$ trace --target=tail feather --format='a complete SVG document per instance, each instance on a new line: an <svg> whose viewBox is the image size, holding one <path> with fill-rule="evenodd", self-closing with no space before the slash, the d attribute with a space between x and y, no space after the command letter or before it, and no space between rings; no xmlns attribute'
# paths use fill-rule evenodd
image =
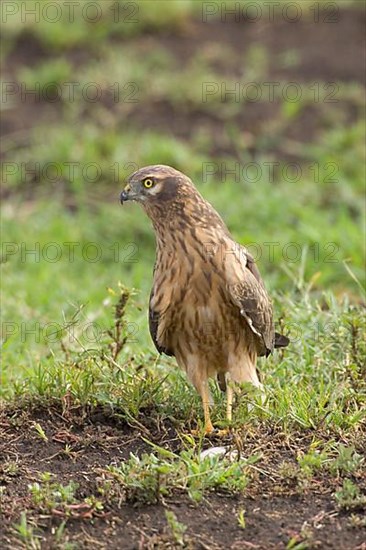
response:
<svg viewBox="0 0 366 550"><path fill-rule="evenodd" d="M242 372L242 369L235 373L232 379L236 382L241 382L248 381L252 382L256 386L261 387L262 385L260 381L259 373L255 366L256 362L256 356L252 357L251 358L249 354L245 363L245 368ZM274 347L277 348L287 347L290 343L289 338L279 333L275 332L275 338ZM226 392L227 384L225 375L222 371L217 374L217 380L219 387L222 392ZM252 372L254 368L254 377L252 376L248 377L248 372ZM235 363L235 367L237 370L238 365ZM231 374L233 369L230 369ZM269 349L267 355L270 353Z"/></svg>
<svg viewBox="0 0 366 550"><path fill-rule="evenodd" d="M274 347L277 348L285 347L289 345L290 341L287 337L281 334L277 333L275 333L275 342Z"/></svg>
<svg viewBox="0 0 366 550"><path fill-rule="evenodd" d="M226 392L227 387L225 375L224 373L220 372L221 373L217 373L217 379L219 387L222 392Z"/></svg>

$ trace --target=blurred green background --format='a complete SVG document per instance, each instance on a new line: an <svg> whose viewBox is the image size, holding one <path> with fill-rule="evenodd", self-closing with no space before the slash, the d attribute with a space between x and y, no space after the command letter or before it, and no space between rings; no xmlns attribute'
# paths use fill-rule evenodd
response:
<svg viewBox="0 0 366 550"><path fill-rule="evenodd" d="M154 237L149 221L136 204L120 207L118 198L125 178L138 167L150 164L169 164L189 175L202 193L217 209L240 244L249 244L270 291L276 299L278 315L287 318L285 295L296 301L316 300L323 308L325 297L363 309L364 247L364 95L363 2L337 2L334 9L324 8L325 3L296 2L297 12L282 1L269 15L267 2L136 1L127 3L106 0L97 2L77 2L72 15L62 2L10 2L2 2L2 253L3 387L27 374L45 354L58 354L59 327L71 326L74 318L103 327L110 321L114 290L119 283L137 289L130 318L137 328L137 341L130 344L131 353L151 352L153 348L147 332L146 312L154 258Z"/></svg>

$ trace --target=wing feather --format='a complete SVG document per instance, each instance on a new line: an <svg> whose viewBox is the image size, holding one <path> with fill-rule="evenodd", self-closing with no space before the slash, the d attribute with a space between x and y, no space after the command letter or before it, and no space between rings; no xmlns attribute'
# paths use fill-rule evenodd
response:
<svg viewBox="0 0 366 550"><path fill-rule="evenodd" d="M241 270L237 270L241 273L240 281L230 286L230 292L231 298L235 304L253 332L258 337L259 349L259 355L267 355L273 352L275 335L274 330L272 305L252 256L243 248L240 255Z"/></svg>
<svg viewBox="0 0 366 550"><path fill-rule="evenodd" d="M153 293L153 291L150 299L149 312L149 326L150 334L157 351L161 354L163 353L170 356L174 356L173 352L164 346L160 345L158 341L159 319L159 313L153 310L151 304Z"/></svg>

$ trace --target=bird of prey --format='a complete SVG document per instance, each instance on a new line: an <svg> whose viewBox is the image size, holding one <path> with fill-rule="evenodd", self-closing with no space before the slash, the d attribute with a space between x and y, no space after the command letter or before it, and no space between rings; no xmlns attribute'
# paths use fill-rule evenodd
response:
<svg viewBox="0 0 366 550"><path fill-rule="evenodd" d="M227 420L232 421L233 391L236 383L251 382L254 386L261 387L256 368L257 356L269 356L275 347L286 347L290 341L284 336L274 332L272 305L253 258L245 248L234 241L221 217L211 205L203 198L189 178L174 168L163 165L154 165L141 168L130 176L120 196L121 203L131 200L139 202L151 220L156 236L156 258L149 307L149 326L152 339L159 353L175 356L178 365L183 369L202 398L205 422L205 435L214 431L210 416L210 397L208 378L216 377L221 389L227 392Z"/></svg>

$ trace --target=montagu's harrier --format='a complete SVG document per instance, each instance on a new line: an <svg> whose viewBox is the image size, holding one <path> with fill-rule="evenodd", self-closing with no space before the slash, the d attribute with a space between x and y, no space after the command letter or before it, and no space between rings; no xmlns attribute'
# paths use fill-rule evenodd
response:
<svg viewBox="0 0 366 550"><path fill-rule="evenodd" d="M220 388L227 391L227 417L230 422L232 415L233 385L237 383L249 382L258 387L262 386L257 376L256 361L258 356L268 356L274 348L288 345L289 339L274 332L272 305L253 259L246 249L234 241L219 214L200 194L190 179L182 173L168 166L155 165L142 168L131 175L120 197L122 203L129 200L134 200L140 203L151 220L155 231L157 248L149 310L149 323L151 336L158 351L175 357L179 366L183 368L202 398L205 420L205 434L214 431L209 412L210 397L208 383L209 377L217 377Z"/></svg>

